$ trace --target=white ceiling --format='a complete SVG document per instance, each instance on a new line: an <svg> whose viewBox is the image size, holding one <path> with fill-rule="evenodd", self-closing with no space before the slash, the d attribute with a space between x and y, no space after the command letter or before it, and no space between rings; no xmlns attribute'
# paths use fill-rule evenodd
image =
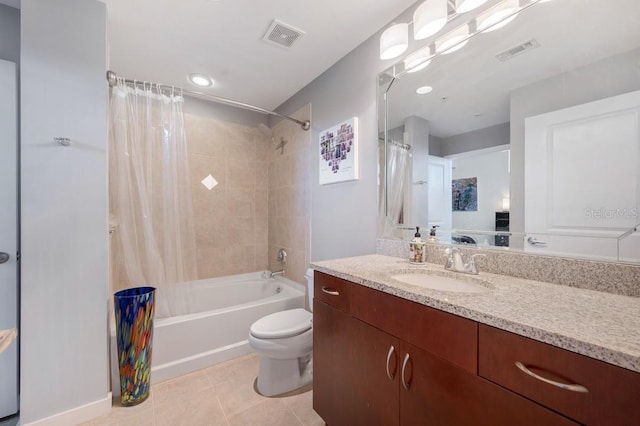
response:
<svg viewBox="0 0 640 426"><path fill-rule="evenodd" d="M127 78L159 82L185 87L189 85L185 77L190 73L197 72L209 75L216 81L214 87L201 90L273 110L413 4L416 0L268 0L104 0L108 8L108 35L110 54L110 68L119 75ZM269 44L261 40L274 18L306 32L289 50Z"/></svg>
<svg viewBox="0 0 640 426"><path fill-rule="evenodd" d="M556 0L535 5L524 11L511 23L503 29L475 37L458 52L438 57L423 71L405 75L395 81L389 93L388 124L391 129L401 125L406 117L413 115L422 117L430 122L430 133L440 137L447 137L509 121L509 94L513 90L635 48L640 47L640 0L587 1L583 0ZM535 38L541 46L505 62L495 59L496 54L531 39ZM421 85L432 85L433 91L426 95L417 95L414 90ZM637 68L640 73L640 64L631 64ZM603 76L604 83L611 76Z"/></svg>

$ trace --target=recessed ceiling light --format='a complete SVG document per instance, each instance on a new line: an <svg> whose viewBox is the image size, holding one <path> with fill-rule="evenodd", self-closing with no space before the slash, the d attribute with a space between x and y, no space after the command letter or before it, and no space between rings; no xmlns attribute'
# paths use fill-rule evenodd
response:
<svg viewBox="0 0 640 426"><path fill-rule="evenodd" d="M188 79L191 83L199 87L209 87L213 85L213 80L209 77L205 75L197 73L191 73L193 74L189 74Z"/></svg>
<svg viewBox="0 0 640 426"><path fill-rule="evenodd" d="M416 93L421 95L430 93L433 89L431 86L421 86L423 87L419 87L416 91Z"/></svg>

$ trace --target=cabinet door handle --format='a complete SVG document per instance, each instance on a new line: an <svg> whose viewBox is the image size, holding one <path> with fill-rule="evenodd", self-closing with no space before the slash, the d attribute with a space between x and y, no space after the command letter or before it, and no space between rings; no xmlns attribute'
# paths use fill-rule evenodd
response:
<svg viewBox="0 0 640 426"><path fill-rule="evenodd" d="M410 358L410 356L408 352L405 356L403 363L401 375L402 383L403 387L407 390L409 390L410 385L411 384L406 381L405 376L406 367Z"/></svg>
<svg viewBox="0 0 640 426"><path fill-rule="evenodd" d="M391 357L395 351L395 347L392 345L389 349L387 356L386 363L386 372L388 377L392 382L394 378L394 373L391 372L389 366L390 361Z"/></svg>
<svg viewBox="0 0 640 426"><path fill-rule="evenodd" d="M339 296L340 294L339 292L328 287L323 286L322 288L322 292L334 296Z"/></svg>
<svg viewBox="0 0 640 426"><path fill-rule="evenodd" d="M536 379L551 385L567 390L575 392L583 393L587 393L590 391L585 387L578 384L567 384L547 379L538 375L531 371L522 363L516 360L515 362L516 367L526 374Z"/></svg>

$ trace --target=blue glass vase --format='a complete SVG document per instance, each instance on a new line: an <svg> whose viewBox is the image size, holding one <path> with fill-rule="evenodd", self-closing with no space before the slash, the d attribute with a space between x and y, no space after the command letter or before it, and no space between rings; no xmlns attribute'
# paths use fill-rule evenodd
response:
<svg viewBox="0 0 640 426"><path fill-rule="evenodd" d="M153 321L155 306L155 287L138 287L119 291L114 294L114 300L118 357L121 394L121 405L126 406L134 406L144 401L149 397L152 355Z"/></svg>

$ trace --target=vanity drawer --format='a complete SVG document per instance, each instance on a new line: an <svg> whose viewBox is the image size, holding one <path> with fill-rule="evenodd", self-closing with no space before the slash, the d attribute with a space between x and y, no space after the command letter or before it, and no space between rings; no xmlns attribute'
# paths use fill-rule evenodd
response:
<svg viewBox="0 0 640 426"><path fill-rule="evenodd" d="M478 371L479 375L578 421L588 425L640 425L640 374L556 347L481 324L479 330L479 358ZM523 371L517 366L516 362L540 377L553 382L582 385L588 392L566 389L550 384Z"/></svg>
<svg viewBox="0 0 640 426"><path fill-rule="evenodd" d="M437 356L474 374L477 374L477 323L473 321L431 308L427 306L359 285L353 284L351 290L351 312L353 316L432 354Z"/></svg>
<svg viewBox="0 0 640 426"><path fill-rule="evenodd" d="M344 312L349 313L350 288L353 286L350 282L321 272L315 271L314 274L314 298L324 302Z"/></svg>

